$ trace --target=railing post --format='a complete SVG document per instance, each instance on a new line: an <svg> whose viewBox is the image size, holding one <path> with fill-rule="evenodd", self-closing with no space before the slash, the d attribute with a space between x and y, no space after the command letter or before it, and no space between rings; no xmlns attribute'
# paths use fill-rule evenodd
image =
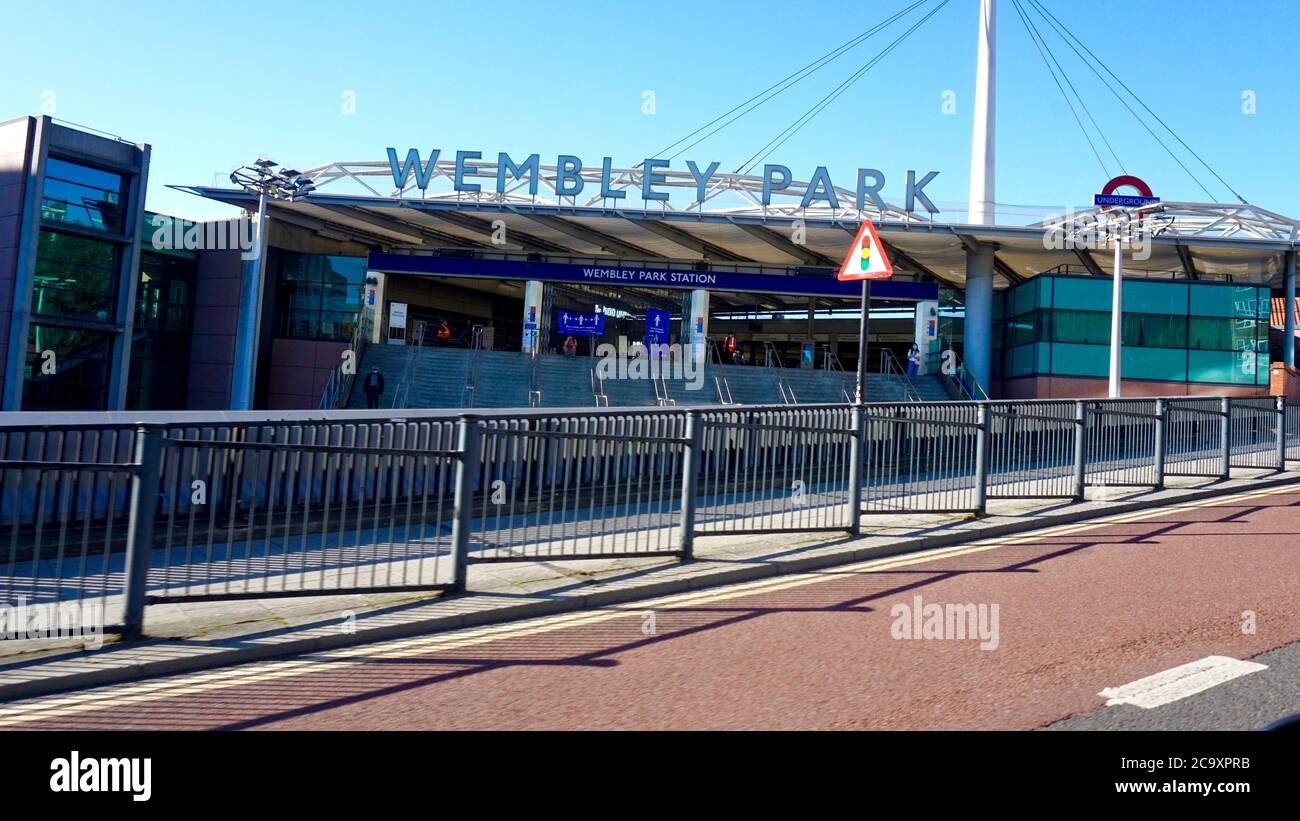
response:
<svg viewBox="0 0 1300 821"><path fill-rule="evenodd" d="M1074 490L1073 497L1076 502L1081 502L1085 500L1086 477L1086 462L1087 406L1084 401L1075 401L1074 476Z"/></svg>
<svg viewBox="0 0 1300 821"><path fill-rule="evenodd" d="M1164 489L1165 483L1165 470L1167 443L1167 409L1166 400L1159 397L1156 401L1156 425L1154 451L1155 473L1155 489Z"/></svg>
<svg viewBox="0 0 1300 821"><path fill-rule="evenodd" d="M861 502L863 482L864 433L863 428L864 416L862 404L855 404L850 413L850 436L848 486L845 512L848 523L848 531L851 536L858 537L861 533Z"/></svg>
<svg viewBox="0 0 1300 821"><path fill-rule="evenodd" d="M1286 400L1285 396L1276 396L1275 401L1275 411L1277 436L1276 471L1280 473L1286 471Z"/></svg>
<svg viewBox="0 0 1300 821"><path fill-rule="evenodd" d="M1231 467L1230 461L1231 453L1231 425L1232 419L1231 412L1232 406L1230 397L1222 397L1221 402L1220 433L1220 445L1222 457L1222 465L1221 478L1226 481L1231 475L1230 471Z"/></svg>
<svg viewBox="0 0 1300 821"><path fill-rule="evenodd" d="M153 544L154 527L161 481L161 464L164 436L163 430L138 426L135 432L134 453L129 502L129 515L125 561L123 640L132 640L142 638L146 600L147 578Z"/></svg>
<svg viewBox="0 0 1300 821"><path fill-rule="evenodd" d="M985 515L987 506L988 466L988 450L990 419L988 403L980 402L977 406L977 435L975 459L975 507L977 515Z"/></svg>
<svg viewBox="0 0 1300 821"><path fill-rule="evenodd" d="M472 530L473 497L479 468L482 432L477 416L461 415L457 424L457 446L451 539L454 564L452 592L462 592L466 589L469 552Z"/></svg>
<svg viewBox="0 0 1300 821"><path fill-rule="evenodd" d="M703 423L697 410L686 413L683 446L681 489L681 509L679 545L683 561L690 561L693 557L693 544L699 472L702 459Z"/></svg>

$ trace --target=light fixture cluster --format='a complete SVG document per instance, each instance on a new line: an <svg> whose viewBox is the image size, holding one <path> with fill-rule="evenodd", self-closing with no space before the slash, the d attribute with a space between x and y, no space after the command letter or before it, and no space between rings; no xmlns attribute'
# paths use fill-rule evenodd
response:
<svg viewBox="0 0 1300 821"><path fill-rule="evenodd" d="M281 168L277 171L278 163L264 157L259 157L254 163L236 168L230 175L231 182L249 192L291 202L304 197L316 189L313 180L290 168Z"/></svg>

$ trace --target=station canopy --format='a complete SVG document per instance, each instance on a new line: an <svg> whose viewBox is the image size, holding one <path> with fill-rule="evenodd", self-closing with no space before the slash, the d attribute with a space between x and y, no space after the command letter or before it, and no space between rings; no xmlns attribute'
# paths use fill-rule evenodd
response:
<svg viewBox="0 0 1300 821"><path fill-rule="evenodd" d="M603 168L582 170L584 193L569 198L556 195L557 167L540 165L537 194L530 194L526 175L498 193L496 162L471 161L464 179L482 183L481 192L452 191L456 162L440 159L425 190L416 189L414 175L398 188L389 161L335 162L302 171L316 186L308 196L294 201L270 200L271 218L332 238L351 240L376 250L399 253L469 252L483 257L540 255L547 259L589 263L619 260L705 264L712 268L759 272L770 269L834 272L864 218L873 221L900 278L964 287L967 250L986 245L995 248L995 287L1004 288L1045 272L1110 276L1113 250L1072 241L1081 226L1106 215L1090 207L1037 213L1018 224L972 225L885 202L856 209L856 192L835 187L837 207L822 199L802 207L808 183L792 182L762 203L763 177L718 172L711 177L703 202L698 200L696 179L686 170L656 169L663 179L654 186L671 194L669 201L641 201L642 171L638 168L613 169L605 178L627 195L619 200L600 197ZM1164 202L1135 211L1131 216L1149 221L1156 231L1139 257L1126 250L1125 276L1225 280L1281 287L1286 252L1300 246L1300 222L1249 204ZM255 212L257 195L234 187L173 186L178 189ZM496 220L505 222L504 244L492 242Z"/></svg>

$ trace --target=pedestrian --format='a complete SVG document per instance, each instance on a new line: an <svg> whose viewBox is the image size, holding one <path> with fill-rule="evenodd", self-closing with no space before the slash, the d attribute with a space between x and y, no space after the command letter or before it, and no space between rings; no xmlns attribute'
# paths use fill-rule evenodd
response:
<svg viewBox="0 0 1300 821"><path fill-rule="evenodd" d="M563 347L564 356L570 358L575 357L578 346L575 336L569 335L564 342Z"/></svg>
<svg viewBox="0 0 1300 821"><path fill-rule="evenodd" d="M385 378L376 364L365 378L362 386L363 392L367 399L368 409L380 409L379 398L385 391Z"/></svg>
<svg viewBox="0 0 1300 821"><path fill-rule="evenodd" d="M439 321L439 326L436 332L436 340L438 345L444 347L450 344L451 336L451 328L447 321L444 319Z"/></svg>
<svg viewBox="0 0 1300 821"><path fill-rule="evenodd" d="M915 343L912 343L907 354L907 361L906 374L909 379L917 376L919 372L919 368L921 361L921 354L919 346Z"/></svg>

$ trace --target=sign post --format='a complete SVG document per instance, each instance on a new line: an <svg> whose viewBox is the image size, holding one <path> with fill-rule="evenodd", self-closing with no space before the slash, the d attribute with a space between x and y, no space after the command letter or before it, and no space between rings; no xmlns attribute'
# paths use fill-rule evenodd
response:
<svg viewBox="0 0 1300 821"><path fill-rule="evenodd" d="M866 399L869 316L872 280L890 278L893 272L892 265L870 220L864 220L837 274L837 279L842 281L861 280L862 284L859 332L859 344L855 404L862 404Z"/></svg>

